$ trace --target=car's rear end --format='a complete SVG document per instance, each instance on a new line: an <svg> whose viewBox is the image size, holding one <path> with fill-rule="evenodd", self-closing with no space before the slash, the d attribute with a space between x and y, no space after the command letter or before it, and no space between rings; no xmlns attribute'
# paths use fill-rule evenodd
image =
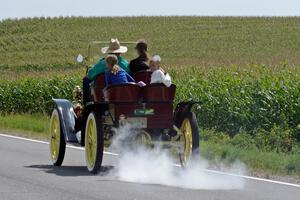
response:
<svg viewBox="0 0 300 200"><path fill-rule="evenodd" d="M109 105L111 114L115 121L119 122L118 125L123 122L129 122L133 127L145 129L168 129L172 128L173 124L173 101L176 89L175 84L168 88L161 84L152 84L142 88L136 84L132 83L124 84L113 85L106 88L104 92L105 101L109 102L110 106Z"/></svg>

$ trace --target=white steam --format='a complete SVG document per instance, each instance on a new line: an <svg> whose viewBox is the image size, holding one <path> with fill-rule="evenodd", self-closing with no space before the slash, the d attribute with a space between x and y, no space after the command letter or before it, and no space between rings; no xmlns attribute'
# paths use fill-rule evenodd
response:
<svg viewBox="0 0 300 200"><path fill-rule="evenodd" d="M132 148L126 146L126 138L131 137L137 133L132 132L131 126L127 125L121 129L115 129L116 135L111 146L112 150L120 152L120 156L116 170L112 173L121 181L164 185L184 188L193 189L221 189L225 190L234 189L242 189L244 186L244 179L238 177L226 175L211 173L204 170L208 168L208 162L202 159L193 163L185 168L182 168L175 164L174 157L171 156L167 150L158 147L151 149L142 147ZM226 168L226 172L244 174L246 171L245 165L239 162L235 162L230 168ZM225 170L222 166L220 170Z"/></svg>

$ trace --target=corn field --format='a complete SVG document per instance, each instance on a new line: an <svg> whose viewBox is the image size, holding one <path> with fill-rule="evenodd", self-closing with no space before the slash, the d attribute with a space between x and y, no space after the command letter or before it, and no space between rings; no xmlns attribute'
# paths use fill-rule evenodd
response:
<svg viewBox="0 0 300 200"><path fill-rule="evenodd" d="M283 65L279 67L251 66L240 68L234 66L221 68L213 68L211 69L198 67L176 68L166 68L171 75L177 87L175 103L183 100L187 100L191 98L200 102L199 106L195 108L201 128L212 128L233 134L243 131L250 131L259 128L270 130L274 125L286 128L294 128L300 125L300 74L299 69ZM0 85L0 109L2 113L50 113L53 106L52 98L65 98L72 101L72 92L75 85L81 85L81 76L65 76L63 77L36 79L30 78L17 81L3 81Z"/></svg>

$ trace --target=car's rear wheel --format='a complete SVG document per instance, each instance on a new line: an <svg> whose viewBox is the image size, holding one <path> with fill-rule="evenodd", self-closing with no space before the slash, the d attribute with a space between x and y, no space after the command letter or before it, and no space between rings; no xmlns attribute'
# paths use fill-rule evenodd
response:
<svg viewBox="0 0 300 200"><path fill-rule="evenodd" d="M57 109L54 109L51 116L50 127L50 139L49 137L50 143L49 141L50 147L50 155L52 163L56 166L60 166L62 163L64 158L66 146L66 143L64 137L62 133L59 116L58 111Z"/></svg>
<svg viewBox="0 0 300 200"><path fill-rule="evenodd" d="M93 112L91 112L88 116L86 123L85 134L85 155L87 168L90 173L97 174L99 171L101 166L103 155L103 129L102 125L101 118L97 116L97 114Z"/></svg>
<svg viewBox="0 0 300 200"><path fill-rule="evenodd" d="M180 130L182 134L180 138L181 146L180 152L179 155L180 162L182 166L186 166L192 159L198 159L199 157L199 130L195 114L191 112L184 118L181 124L180 129Z"/></svg>
<svg viewBox="0 0 300 200"><path fill-rule="evenodd" d="M136 135L134 139L134 145L137 147L142 147L147 148L151 147L151 136L146 131L142 130L140 130Z"/></svg>

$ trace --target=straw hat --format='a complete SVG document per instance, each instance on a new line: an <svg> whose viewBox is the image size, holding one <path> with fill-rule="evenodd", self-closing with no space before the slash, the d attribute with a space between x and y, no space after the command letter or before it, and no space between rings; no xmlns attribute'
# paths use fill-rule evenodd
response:
<svg viewBox="0 0 300 200"><path fill-rule="evenodd" d="M101 49L101 52L104 53L126 53L127 51L127 47L125 46L121 46L120 43L117 38L115 39L111 39L108 47L105 47Z"/></svg>

